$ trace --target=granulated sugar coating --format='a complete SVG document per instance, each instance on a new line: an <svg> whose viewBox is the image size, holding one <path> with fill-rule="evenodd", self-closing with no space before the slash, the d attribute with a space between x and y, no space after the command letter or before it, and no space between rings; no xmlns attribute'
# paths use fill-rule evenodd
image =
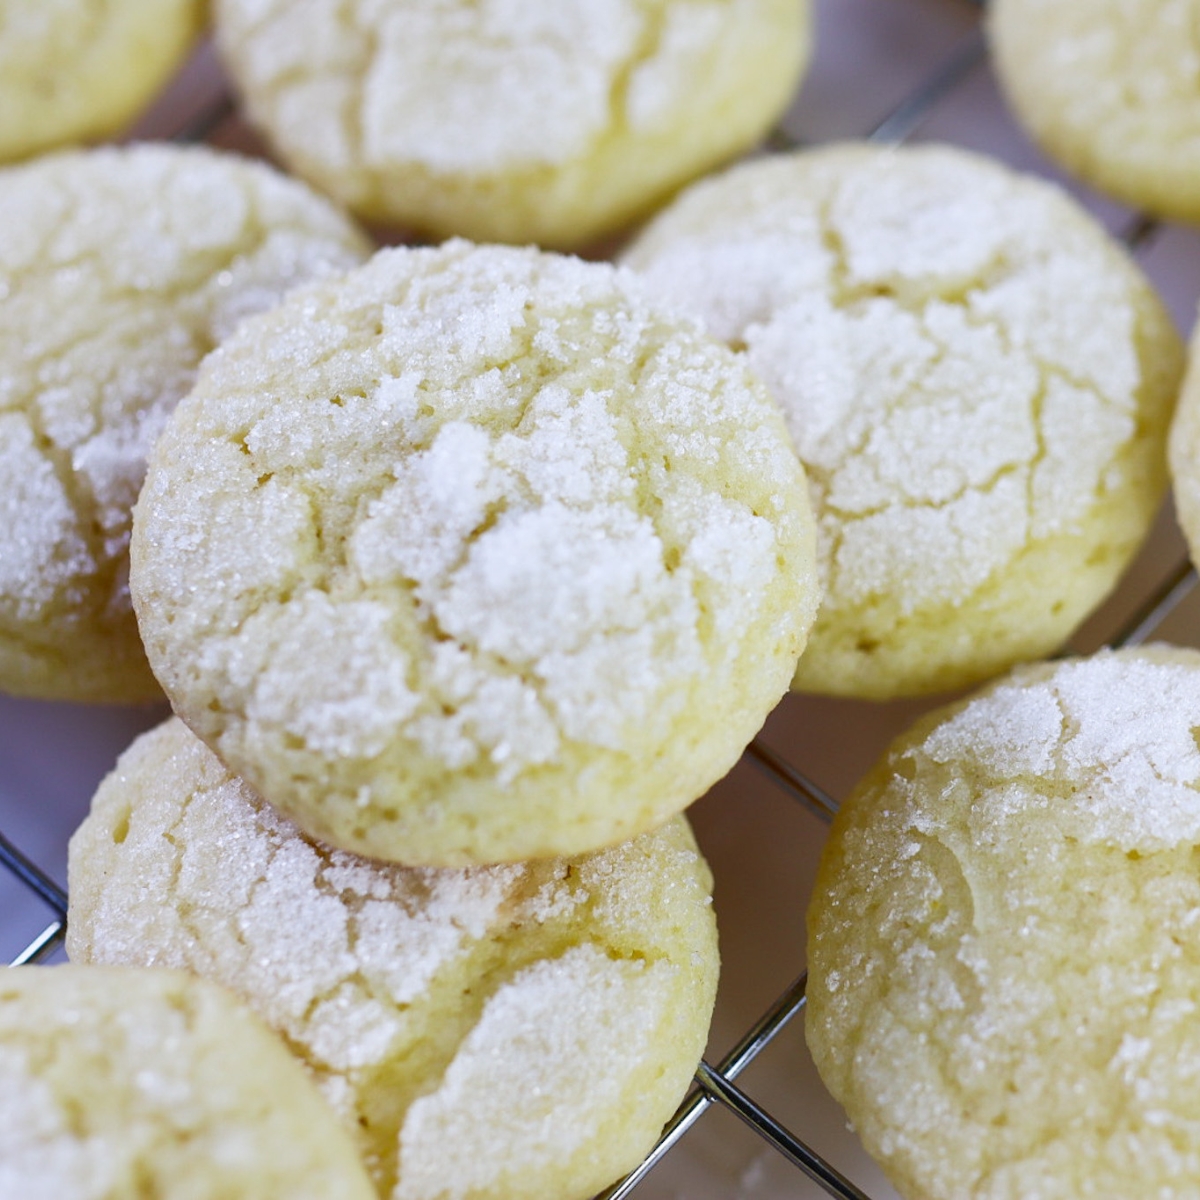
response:
<svg viewBox="0 0 1200 1200"><path fill-rule="evenodd" d="M1127 256L1062 191L962 151L943 147L888 148L844 145L749 163L690 190L648 228L626 257L660 297L701 316L710 332L739 349L779 401L809 477L817 513L826 599L795 679L798 689L878 698L955 688L1056 648L1109 590L1143 537L1158 506L1165 482L1163 441L1182 365L1181 344L1162 305Z"/></svg>
<svg viewBox="0 0 1200 1200"><path fill-rule="evenodd" d="M996 74L1017 118L1048 155L1089 184L1141 210L1192 223L1200 219L1200 164L1193 149L1200 140L1200 51L1196 37L1197 8L1194 0L997 0L988 7L989 42Z"/></svg>
<svg viewBox="0 0 1200 1200"><path fill-rule="evenodd" d="M339 0L222 0L215 6L218 44L250 114L292 169L372 220L400 223L438 239L451 235L574 248L649 211L679 185L757 143L788 105L809 52L809 0Z"/></svg>
<svg viewBox="0 0 1200 1200"><path fill-rule="evenodd" d="M902 1195L935 1200L1151 1198L1193 1196L1200 1173L1200 1020L1200 878L1196 866L1200 832L1200 653L1155 647L1022 668L981 694L927 717L896 742L837 817L819 871L809 917L808 1039L822 1077Z"/></svg>
<svg viewBox="0 0 1200 1200"><path fill-rule="evenodd" d="M11 1200L129 1200L133 1197L188 1200L373 1200L375 1193L346 1131L279 1038L222 988L176 971L64 966L47 968L28 966L0 970L0 1194Z"/></svg>
<svg viewBox="0 0 1200 1200"><path fill-rule="evenodd" d="M0 28L0 161L13 161L66 144L103 137L118 132L150 104L178 68L203 29L205 7L203 0L60 0L27 0L3 4Z"/></svg>
<svg viewBox="0 0 1200 1200"><path fill-rule="evenodd" d="M272 305L289 286L361 261L368 249L361 235L321 197L261 165L202 149L149 145L56 155L0 172L0 690L49 698L102 701L143 700L160 694L142 652L127 587L130 511L144 475L146 453L174 404L190 388L198 361L247 314Z"/></svg>
<svg viewBox="0 0 1200 1200"><path fill-rule="evenodd" d="M708 872L683 818L615 849L577 858L458 870L408 868L365 860L309 840L235 777L176 719L135 741L97 793L89 816L71 841L68 953L76 961L184 967L232 988L284 1035L358 1138L381 1195L399 1200L585 1198L639 1162L684 1093L702 1052L716 988L717 954Z"/></svg>
<svg viewBox="0 0 1200 1200"><path fill-rule="evenodd" d="M633 279L607 266L503 247L476 248L458 241L438 250L388 250L342 280L301 290L211 354L157 447L135 519L132 589L149 658L179 714L224 760L314 836L351 850L409 864L466 865L596 849L651 827L684 807L729 769L787 686L817 603L812 526L802 474L768 395L730 352L645 304Z"/></svg>

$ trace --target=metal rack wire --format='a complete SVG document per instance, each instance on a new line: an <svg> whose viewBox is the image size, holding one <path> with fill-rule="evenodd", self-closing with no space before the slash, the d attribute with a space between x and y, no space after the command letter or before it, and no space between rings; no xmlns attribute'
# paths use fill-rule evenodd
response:
<svg viewBox="0 0 1200 1200"><path fill-rule="evenodd" d="M768 1145L831 1195L846 1200L871 1200L868 1196L736 1083L739 1075L769 1047L777 1036L804 1009L806 976L802 971L717 1063L702 1062L695 1076L695 1085L652 1152L636 1170L602 1194L599 1200L621 1200L633 1191L709 1109L719 1105L735 1115ZM900 141L914 134L929 117L984 67L986 52L979 16L983 0L942 0L974 13L974 24L930 72L864 134L875 141ZM48 924L12 961L13 965L40 962L59 950L66 932L67 896L51 877L0 832L0 868L48 909ZM1133 611L1107 640L1112 645L1137 645L1151 636L1194 588L1197 575L1183 559L1157 583L1151 582ZM788 798L827 823L837 809L836 800L760 738L747 749L744 758ZM181 141L203 140L232 114L230 98L221 96L206 110L187 121L174 136ZM1134 217L1124 232L1124 240L1136 254L1152 243L1157 226ZM769 140L773 149L791 148L803 140L782 129Z"/></svg>

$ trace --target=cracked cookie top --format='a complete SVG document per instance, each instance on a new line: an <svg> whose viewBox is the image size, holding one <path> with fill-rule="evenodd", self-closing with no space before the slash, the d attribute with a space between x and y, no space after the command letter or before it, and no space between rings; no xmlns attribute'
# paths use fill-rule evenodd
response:
<svg viewBox="0 0 1200 1200"><path fill-rule="evenodd" d="M995 0L986 10L991 60L1014 114L1050 157L1091 185L1129 205L1161 216L1193 223L1200 219L1200 165L1191 149L1200 139L1200 9L1194 0Z"/></svg>
<svg viewBox="0 0 1200 1200"><path fill-rule="evenodd" d="M412 864L465 865L595 849L650 827L683 808L728 770L786 688L816 605L812 523L801 472L770 398L732 353L642 300L634 279L609 267L537 252L455 242L436 250L389 249L341 279L299 290L274 311L248 322L209 359L157 445L135 517L132 590L150 661L179 714L231 766L315 836L361 853Z"/></svg>
<svg viewBox="0 0 1200 1200"><path fill-rule="evenodd" d="M1162 646L1020 668L985 692L928 716L895 742L836 818L821 862L809 915L808 1039L822 1076L901 1193L936 1200L1029 1196L1066 1200L1089 1194L1141 1198L1185 1193L1195 1184L1200 1118L1194 1070L1200 1048L1195 999L1200 988L1200 886L1196 866L1200 827L1200 653Z"/></svg>
<svg viewBox="0 0 1200 1200"><path fill-rule="evenodd" d="M71 841L68 952L74 961L184 967L236 991L286 1038L356 1135L381 1195L403 1200L502 1197L587 1197L640 1161L684 1092L703 1049L716 986L716 934L710 903L711 879L683 817L618 848L576 858L467 869L408 868L366 860L310 840L233 775L174 718L135 742L97 792L90 814Z"/></svg>
<svg viewBox="0 0 1200 1200"><path fill-rule="evenodd" d="M175 403L189 389L199 360L246 315L275 303L289 286L360 261L368 249L362 236L326 200L264 166L199 148L145 145L56 155L0 172L0 690L51 698L104 701L144 700L159 694L142 651L127 590L130 512L145 471L145 456Z"/></svg>
<svg viewBox="0 0 1200 1200"><path fill-rule="evenodd" d="M176 71L202 31L205 5L197 0L53 0L26 0L4 5L0 15L0 161L13 161L68 143L97 139L117 132L141 113Z"/></svg>
<svg viewBox="0 0 1200 1200"><path fill-rule="evenodd" d="M251 114L292 168L370 219L402 223L435 238L458 234L489 241L531 242L560 248L577 246L650 210L680 184L753 145L787 106L809 50L809 0L441 0L313 0L300 6L287 0L223 0L215 6L218 44Z"/></svg>
<svg viewBox="0 0 1200 1200"><path fill-rule="evenodd" d="M110 967L28 966L0 969L0 1194L24 1200L126 1200L134 1195L183 1200L206 1196L263 1200L372 1200L375 1194L350 1137L280 1039L225 989L178 971Z"/></svg>
<svg viewBox="0 0 1200 1200"><path fill-rule="evenodd" d="M740 350L779 402L808 475L817 514L825 600L795 681L802 689L879 697L952 688L1055 648L1113 585L1157 510L1164 484L1163 442L1181 367L1181 344L1163 307L1129 258L1062 191L971 154L942 147L889 148L841 145L750 163L689 190L648 228L625 256L657 296L701 317L709 332Z"/></svg>

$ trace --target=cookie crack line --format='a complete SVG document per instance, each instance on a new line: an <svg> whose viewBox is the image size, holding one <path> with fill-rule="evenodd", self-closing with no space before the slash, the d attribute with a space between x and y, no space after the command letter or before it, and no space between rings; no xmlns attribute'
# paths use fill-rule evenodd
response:
<svg viewBox="0 0 1200 1200"><path fill-rule="evenodd" d="M579 900L541 926L533 939L524 923L499 925L472 937L458 925L462 938L458 948L431 977L419 998L402 1003L394 1000L385 983L373 981L360 964L311 1000L304 1016L283 1032L319 1078L341 1077L351 1084L358 1124L364 1129L374 1129L369 1141L383 1143L377 1150L383 1176L390 1181L397 1174L396 1157L399 1147L396 1137L413 1102L438 1090L491 1000L524 971L537 963L553 961L582 945L596 946L611 961L670 961L662 950L623 951L611 941L589 938L579 941L571 936L581 910L592 911L597 901L578 883L571 885L569 871L552 880L528 879L526 889L557 885L568 887ZM302 1028L321 1004L335 997L346 985L355 983L386 1012L403 1019L409 1033L399 1028L371 1063L348 1067L313 1062ZM456 1005L462 1009L454 1038L435 1050L419 1033L431 1015L443 1011L446 988L453 990ZM377 1085L389 1092L387 1129L372 1124ZM318 888L335 897L337 889L318 873ZM397 1071L404 1065L404 1087L398 1088ZM325 864L332 865L332 856L321 855ZM351 927L355 915L348 912ZM470 986L460 985L465 976Z"/></svg>
<svg viewBox="0 0 1200 1200"><path fill-rule="evenodd" d="M975 300L986 295L1001 282L1018 274L1030 264L1012 264L1005 246L998 246L990 260L975 269L971 280L957 287L931 285L931 289L919 295L908 296L890 284L876 283L851 284L847 282L849 272L844 241L830 214L835 198L827 197L818 208L819 237L831 259L828 300L837 312L850 313L864 301L885 299L897 309L918 318L922 333L938 345L946 355L954 356L954 348L929 325L927 319L929 308L938 304L953 307L973 329L994 332L1008 353L1022 355L1042 374L1054 374L1106 404L1113 405L1115 401L1098 387L1094 380L1073 374L1064 363L1045 358L1031 345L1015 336L1013 327L999 317L980 311Z"/></svg>
<svg viewBox="0 0 1200 1200"><path fill-rule="evenodd" d="M985 482L965 484L955 493L943 499L918 499L903 497L861 510L849 511L824 501L823 506L825 512L836 517L842 526L849 527L858 522L867 520L896 511L939 511L956 506L966 497L972 495L989 495L1006 479L1029 469L1032 461L1000 466Z"/></svg>
<svg viewBox="0 0 1200 1200"><path fill-rule="evenodd" d="M192 802L192 796L186 796L175 819L170 826L162 831L160 836L172 849L170 860L170 876L163 889L163 895L179 895L187 840L181 832ZM205 937L193 916L195 905L177 904L175 908L178 919L191 942L193 949L197 951L205 945ZM235 937L247 951L251 949L235 927L233 931Z"/></svg>
<svg viewBox="0 0 1200 1200"><path fill-rule="evenodd" d="M216 266L201 265L197 260L207 260L214 255L214 248L210 246L184 256L186 264L196 263L190 275L173 279L164 287L157 286L149 291L132 283L106 290L105 300L124 299L143 302L151 295L160 303L189 298L209 285L216 277L236 264L239 259L253 257L278 233L309 233L302 223L267 224L262 218L257 190L252 186L237 188L253 218L244 221L235 240L216 249ZM109 286L108 254L104 248L87 246L71 257L55 259L51 266L56 273L74 271L85 267L94 268ZM27 279L44 276L45 265L31 261L26 267L7 271L4 277L8 289L6 299L12 300L14 289L19 292ZM73 197L73 211L58 221L49 236L53 238L79 221L79 201ZM118 205L128 203L128 198L118 192L105 198L106 202ZM183 171L181 164L168 171L167 185ZM96 332L102 332L108 327L102 323Z"/></svg>
<svg viewBox="0 0 1200 1200"><path fill-rule="evenodd" d="M249 459L261 486L269 479L277 479L306 497L316 511L323 511L324 501L318 485L304 482L312 470L312 463L269 463L249 445L260 423L256 423L225 434L225 440ZM350 520L351 529L360 524L366 511L398 483L394 469L363 481L358 490L345 496L343 507L354 515ZM333 584L351 578L358 579L345 551L352 537L344 535L336 538L337 553L323 555L327 576ZM481 532L485 533L509 501L503 498L490 502L484 520L464 538L461 550L447 573L451 573L463 565ZM397 366L373 372L370 379L362 380L356 388L342 388L338 396L353 394L368 402L386 380L399 378L403 367ZM424 436L407 436L421 431L405 430L404 446L397 456L398 460L408 459L431 450L437 432L426 432ZM485 369L502 371L519 365L522 355L527 355L532 347L533 336L526 324L520 328L521 345L511 356ZM506 434L518 435L518 428L542 388L537 388L524 397L519 411L515 410ZM306 367L316 369L336 359L342 351L334 345L306 360ZM419 581L406 576L397 578L408 588L419 586ZM423 378L418 388L428 388L430 382ZM402 297L394 303L403 303Z"/></svg>
<svg viewBox="0 0 1200 1200"><path fill-rule="evenodd" d="M631 54L623 60L613 74L608 93L608 123L591 136L590 145L582 146L574 157L579 158L607 144L615 142L628 133L628 97L634 73L639 67L654 60L661 45L666 19L666 6L642 3L637 6L642 20L642 29Z"/></svg>
<svg viewBox="0 0 1200 1200"><path fill-rule="evenodd" d="M978 330L989 330L995 334L1008 354L1021 356L1037 371L1044 391L1047 378L1059 380L1078 390L1086 393L1108 408L1114 408L1123 413L1127 409L1100 388L1095 380L1074 374L1064 362L1045 357L1029 342L1016 338L1012 326L999 318L979 311L969 306L963 309L963 313L971 327ZM936 333L930 332L929 337L938 341ZM1144 378L1139 385L1145 387Z"/></svg>
<svg viewBox="0 0 1200 1200"><path fill-rule="evenodd" d="M1030 398L1030 429L1037 443L1034 453L1018 462L1001 467L996 474L1028 466L1032 473L1048 456L1042 412L1044 400L1050 381L1060 380L1088 394L1110 409L1125 411L1091 381L1075 376L1063 364L1050 361L1033 353L1030 347L1012 338L1010 329L1001 321L984 317L965 307L962 311L973 328L995 332L1007 353L1021 356L1037 371L1039 387ZM868 453L871 441L878 436L879 426L865 422L856 439L839 450L836 463L805 461L805 468L811 479L827 492L848 464L877 457ZM993 485L998 475L976 484L966 483L958 492L942 501L920 500L904 497L862 510L852 510L826 503L826 510L848 520L855 516L873 516L892 507L936 507L955 502L971 491L985 491ZM927 306L922 306L919 312L922 333L937 347L937 352L923 367L920 378L913 380L908 390L919 389L940 367L958 360L957 350L924 321ZM912 410L915 406L903 397L895 403L883 407L884 419ZM1031 490L1027 510L1032 514L1035 510Z"/></svg>
<svg viewBox="0 0 1200 1200"><path fill-rule="evenodd" d="M837 311L847 312L870 300L887 299L899 310L921 318L931 304L941 303L969 313L971 295L985 292L996 282L994 276L1003 272L1008 264L1004 245L998 246L986 264L977 264L970 280L958 286L931 280L909 294L889 282L851 282L847 248L844 235L832 212L838 202L838 195L828 195L821 198L815 207L819 242L829 255L830 265L827 280L829 301Z"/></svg>
<svg viewBox="0 0 1200 1200"><path fill-rule="evenodd" d="M50 435L40 398L44 389L38 381L44 370L65 354L85 348L89 343L104 344L110 337L110 327L103 326L77 332L70 341L23 360L21 365L32 390L16 402L5 403L0 410L23 414L30 424L40 453L51 466L77 517L91 509L91 501L71 460L77 448L108 427L101 421L101 406L105 392L118 377L122 366L116 358L107 362L108 371L97 378L89 391L93 402L87 407L94 426L92 434L80 441L62 444ZM216 344L202 314L198 320L187 319L180 310L223 272L230 270L240 260L258 254L271 235L257 221L249 230L249 234L228 247L206 278L191 283L186 281L154 292L161 302L172 309L173 322L182 321L198 349L196 363ZM76 528L86 542L95 569L114 558L102 547L107 531L91 522L76 522ZM140 308L147 295L131 285L106 294L108 302L130 302L130 308ZM98 268L104 265L104 255L92 250L64 265L64 269L87 264ZM123 415L133 420L133 412Z"/></svg>
<svg viewBox="0 0 1200 1200"><path fill-rule="evenodd" d="M382 196L387 190L386 181L377 178L375 172L368 167L365 151L366 138L365 134L366 120L364 109L366 98L360 86L351 102L344 105L345 132L359 181L355 186L355 192L364 184L372 205L380 205ZM359 14L355 0L340 0L338 11L340 21L355 30L364 43L364 49L359 61L358 81L365 81L376 66L381 53L379 33L370 19L360 22L355 19Z"/></svg>
<svg viewBox="0 0 1200 1200"><path fill-rule="evenodd" d="M61 225L74 220L80 205L80 198L69 185L60 192L66 202L67 211L53 226L47 229L45 236L37 246L35 251L27 254L24 266L6 267L0 281L8 288L12 280L20 280L26 275L39 275L44 271L44 264L49 257L47 252L49 243L59 234ZM23 232L23 237L29 236L27 227ZM8 299L7 289L2 298Z"/></svg>
<svg viewBox="0 0 1200 1200"><path fill-rule="evenodd" d="M589 946L601 951L609 961L633 963L667 961L666 956L621 951L592 937L579 941L564 936L565 931L549 931L545 937L522 947L520 930L505 929L497 936L477 938L471 952L446 967L427 987L423 1003L408 1007L407 1016L418 1026L426 1015L440 1010L437 995L438 987L452 971L461 971L465 959L486 957L495 961L481 974L469 970L470 988L455 994L460 1005L470 998L456 1027L456 1036L433 1056L426 1045L414 1044L411 1048L412 1057L427 1056L418 1073L411 1075L404 1090L408 1093L396 1119L384 1169L389 1178L403 1177L399 1133L414 1102L440 1091L455 1061L479 1024L490 1002L531 966L561 960L568 952ZM371 1075L394 1068L394 1060L387 1060L351 1073L358 1075L357 1092L365 1099L372 1088Z"/></svg>
<svg viewBox="0 0 1200 1200"><path fill-rule="evenodd" d="M1047 376L1061 378L1088 391L1110 407L1116 407L1094 388L1074 383L1070 376L1045 365L1039 368L1039 386L1030 398L1031 415L1030 428L1037 444L1032 454L1018 462L1003 464L984 480L965 483L954 493L938 499L913 497L904 495L862 509L850 509L831 502L826 498L836 482L838 474L847 463L871 457L866 454L868 444L876 429L866 429L858 447L849 449L835 467L806 466L806 470L822 494L822 511L837 518L844 527L897 510L938 510L954 506L970 495L988 495L1005 478L1021 472L1027 473L1025 514L1030 520L1037 515L1039 506L1035 499L1036 470L1051 457L1045 434L1043 410L1048 388ZM1090 492L1093 505L1103 499L1102 477L1092 481ZM1053 535L1051 530L1037 541Z"/></svg>

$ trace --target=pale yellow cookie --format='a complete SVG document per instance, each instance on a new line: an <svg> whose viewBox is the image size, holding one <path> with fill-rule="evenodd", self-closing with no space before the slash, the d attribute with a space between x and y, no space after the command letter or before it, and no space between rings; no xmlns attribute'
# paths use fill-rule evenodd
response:
<svg viewBox="0 0 1200 1200"><path fill-rule="evenodd" d="M134 520L132 591L151 663L178 713L226 762L313 835L347 849L409 864L461 865L593 850L652 827L686 806L730 768L787 686L817 603L812 522L801 472L770 398L732 353L648 304L627 272L535 251L452 243L439 250L388 250L335 282L299 290L272 312L252 320L208 359L156 448Z"/></svg>
<svg viewBox="0 0 1200 1200"><path fill-rule="evenodd" d="M998 78L1018 120L1049 155L1078 177L1127 204L1170 218L1200 222L1200 52L1196 37L1200 6L1197 0L992 0L988 7L989 41Z"/></svg>
<svg viewBox="0 0 1200 1200"><path fill-rule="evenodd" d="M70 142L92 140L118 132L144 110L175 72L199 35L205 14L204 0L5 0L0 6L0 162L18 159Z"/></svg>
<svg viewBox="0 0 1200 1200"><path fill-rule="evenodd" d="M648 212L681 184L756 143L788 105L809 52L809 0L368 0L219 0L215 8L218 44L251 116L291 168L369 219L403 225L437 239L454 234L483 239L575 248Z"/></svg>
<svg viewBox="0 0 1200 1200"><path fill-rule="evenodd" d="M169 965L193 970L236 991L288 1040L357 1137L381 1196L399 1200L581 1200L637 1164L683 1095L704 1047L717 978L716 934L710 902L711 879L683 817L628 844L589 856L466 870L412 869L365 860L311 841L239 781L176 719L135 741L99 789L89 816L71 841L68 952L75 961Z"/></svg>
<svg viewBox="0 0 1200 1200"><path fill-rule="evenodd" d="M1056 649L1111 589L1158 510L1165 484L1164 439L1181 370L1181 343L1163 306L1130 258L1062 190L965 151L937 146L898 148L845 144L749 163L690 189L647 228L625 257L660 298L701 316L709 332L739 349L779 402L809 479L818 521L825 599L794 683L801 690L883 699L962 686Z"/></svg>
<svg viewBox="0 0 1200 1200"><path fill-rule="evenodd" d="M1188 352L1188 364L1170 431L1168 445L1168 457L1176 517L1188 544L1190 556L1193 562L1200 560L1200 336L1194 330Z"/></svg>
<svg viewBox="0 0 1200 1200"><path fill-rule="evenodd" d="M145 455L174 404L191 386L199 360L246 315L273 304L291 285L361 261L368 249L361 235L328 202L266 167L208 149L145 145L60 154L0 171L0 577L0 690L39 697L92 701L139 701L159 694L141 649L127 586L130 513L145 470Z"/></svg>
<svg viewBox="0 0 1200 1200"><path fill-rule="evenodd" d="M373 1200L373 1190L349 1135L278 1037L224 989L177 971L72 966L0 968L0 1194L8 1200L273 1200Z"/></svg>
<svg viewBox="0 0 1200 1200"><path fill-rule="evenodd" d="M1200 829L1200 653L1165 646L1021 668L981 694L928 716L898 740L839 813L824 852L809 913L808 1041L822 1077L901 1194L926 1200L1077 1200L1082 1196L1145 1200L1195 1195L1200 1172L1200 1020L1200 878L1196 866Z"/></svg>

